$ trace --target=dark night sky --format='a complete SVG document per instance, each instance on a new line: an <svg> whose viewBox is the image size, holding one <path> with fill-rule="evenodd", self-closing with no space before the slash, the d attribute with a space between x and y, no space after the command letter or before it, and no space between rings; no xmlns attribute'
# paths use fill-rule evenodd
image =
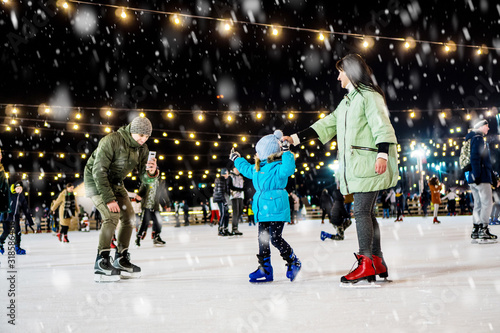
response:
<svg viewBox="0 0 500 333"><path fill-rule="evenodd" d="M168 157L159 163L173 187L177 184L170 176L180 170L200 171L224 166L224 159L211 160L211 154L225 154L232 142L240 142L234 135L254 135L247 141L254 144L259 136L280 128L287 134L306 127L318 118L318 114L306 111L333 110L344 94L336 78L335 62L347 53L356 52L362 54L373 68L376 79L386 94L392 120L401 144L407 144L409 139L444 139L449 137L449 127L467 126L463 111L448 111L446 120L440 121L436 109L490 107L498 105L500 93L497 49L477 57L474 49L461 47L449 54L444 53L440 45L419 44L411 51L403 50L400 42L379 40L369 49L361 49L359 39L337 35L329 37L330 48L318 42L316 34L304 31L284 30L277 40L273 40L263 27L236 24L230 36L221 36L216 21L195 18L185 21L182 28L174 27L166 16L146 13L134 15L126 24L120 21L112 8L73 4L72 12L43 10L38 2L20 1L0 8L0 99L3 122L10 122L4 104L37 105L43 103L67 106L62 109L53 109L51 116L39 115L36 108L20 107L20 121L10 132L0 129L1 148L12 155L5 157L12 172L38 172L41 167L47 172L82 172L85 161L79 159L77 153L90 153L104 133L97 125L109 123L98 110L102 107L187 110L168 120L163 112L144 112L154 122L154 135L161 143L148 142L149 147ZM392 37L412 37L416 39L500 47L500 6L488 1L370 1L311 1L289 0L261 1L198 1L106 1L102 3L223 18L234 16L239 20L299 27ZM116 111L108 121L115 126L126 124L137 112ZM80 132L67 130L66 122L73 121L75 107L83 107ZM307 150L323 152L314 158L299 159L297 163L316 163L324 158L324 147L314 146ZM256 121L247 111L259 109L266 111L265 121ZM198 122L190 110L210 110L204 122ZM235 122L229 124L223 119L226 110L238 110ZM48 157L54 152L74 152L73 160ZM188 158L178 161L177 154L200 154L199 162ZM52 126L33 136L33 126L43 127L45 119ZM432 110L417 112L416 120L409 120L407 109ZM284 111L299 111L294 120L286 119ZM246 155L253 152L249 143L239 147ZM197 131L198 147L187 135ZM53 188L56 184L37 184L39 190ZM38 158L38 151L47 152L45 158ZM18 151L26 152L22 159L16 155ZM171 139L186 139L177 145ZM162 131L168 132L168 138L162 138ZM220 141L219 147L213 147L213 141ZM496 126L491 126L493 135L497 133Z"/></svg>

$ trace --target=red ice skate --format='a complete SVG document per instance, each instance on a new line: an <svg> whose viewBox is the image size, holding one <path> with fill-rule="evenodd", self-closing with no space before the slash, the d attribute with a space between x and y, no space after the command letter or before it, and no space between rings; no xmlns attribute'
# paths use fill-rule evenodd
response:
<svg viewBox="0 0 500 333"><path fill-rule="evenodd" d="M378 275L382 278L387 278L388 276L388 269L386 264L383 258L380 257L375 255L372 255L374 267L375 269L376 275Z"/></svg>
<svg viewBox="0 0 500 333"><path fill-rule="evenodd" d="M358 266L347 275L341 277L341 283L355 283L361 280L365 279L369 282L373 282L377 279L375 278L376 272L371 259L366 256L354 253L355 256L358 262Z"/></svg>

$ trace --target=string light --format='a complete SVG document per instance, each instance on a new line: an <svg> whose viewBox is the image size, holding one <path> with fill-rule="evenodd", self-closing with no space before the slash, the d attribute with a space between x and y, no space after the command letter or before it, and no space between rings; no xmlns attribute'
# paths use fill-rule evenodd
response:
<svg viewBox="0 0 500 333"><path fill-rule="evenodd" d="M280 30L278 27L274 26L272 26L271 29L271 33L273 37L277 37L280 33L281 28Z"/></svg>
<svg viewBox="0 0 500 333"><path fill-rule="evenodd" d="M181 20L179 16L176 14L175 14L170 17L172 22L176 25L180 25L181 24Z"/></svg>
<svg viewBox="0 0 500 333"><path fill-rule="evenodd" d="M304 27L282 26L278 26L267 24L248 21L216 18L208 16L195 15L141 8L125 7L120 7L110 4L94 2L82 2L75 0L68 0L68 2L103 7L116 8L116 15L122 19L127 19L127 15L126 10L142 13L145 12L160 15L170 16L170 20L176 25L182 24L182 18L189 18L211 20L220 22L222 28L218 30L224 33L229 32L234 24L247 25L251 25L271 28L271 35L274 37L278 35L282 29L311 32L318 34L318 38L323 41L325 38L323 31L321 30ZM362 35L355 33L336 31L334 34L356 38L371 38L379 40L383 40L400 41L404 42L405 48L412 48L412 42L430 45L444 45L443 42L423 40L414 40L411 38L403 38L375 35ZM459 44L458 46L477 49L478 45ZM366 48L373 46L373 43L363 41L363 47ZM485 49L500 50L500 47L493 47L483 46L483 54ZM10 0L1 0L6 5ZM449 51L454 51L453 47L450 47Z"/></svg>

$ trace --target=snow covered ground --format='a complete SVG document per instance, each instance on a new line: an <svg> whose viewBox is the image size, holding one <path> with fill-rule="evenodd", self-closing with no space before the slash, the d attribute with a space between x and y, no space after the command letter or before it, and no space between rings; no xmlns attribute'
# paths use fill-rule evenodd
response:
<svg viewBox="0 0 500 333"><path fill-rule="evenodd" d="M116 283L98 284L93 281L93 267L96 251L98 233L69 232L70 244L61 243L51 234L23 234L23 246L29 255L15 257L15 297L8 297L10 286L6 255L0 256L0 332L298 332L479 332L500 331L500 244L474 245L470 243L471 217L441 217L442 225L432 225L432 218L409 217L402 223L395 223L391 220L381 220L383 250L393 283L385 283L379 288L339 288L339 279L352 267L357 244L354 225L346 231L346 241L320 241L320 230L333 231L331 225L314 220L286 226L284 236L302 261L303 269L293 283L285 278L286 265L274 248L272 258L275 282L257 285L248 283L248 273L256 269L257 237L256 226L241 225L242 238L221 238L216 235L216 228L201 225L178 228L164 227L162 237L167 243L165 247L153 247L149 234L141 247L131 249L132 261L142 267L143 278L134 280L122 280ZM15 327L8 323L9 304L15 300ZM500 234L500 227L492 226L491 232Z"/></svg>

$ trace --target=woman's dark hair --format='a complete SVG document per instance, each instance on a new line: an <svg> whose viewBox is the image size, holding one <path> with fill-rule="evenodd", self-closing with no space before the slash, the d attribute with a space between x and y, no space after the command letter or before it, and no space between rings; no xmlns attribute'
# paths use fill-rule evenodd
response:
<svg viewBox="0 0 500 333"><path fill-rule="evenodd" d="M372 76L373 72L371 68L367 65L363 58L358 54L348 54L337 62L336 65L337 70L345 72L346 76L347 76L354 87L358 92L361 92L360 89L365 89L377 92L385 99L385 95L380 87L374 83Z"/></svg>
<svg viewBox="0 0 500 333"><path fill-rule="evenodd" d="M440 183L439 182L438 178L434 176L435 177L433 177L429 180L429 184L434 185L432 186L436 186Z"/></svg>

